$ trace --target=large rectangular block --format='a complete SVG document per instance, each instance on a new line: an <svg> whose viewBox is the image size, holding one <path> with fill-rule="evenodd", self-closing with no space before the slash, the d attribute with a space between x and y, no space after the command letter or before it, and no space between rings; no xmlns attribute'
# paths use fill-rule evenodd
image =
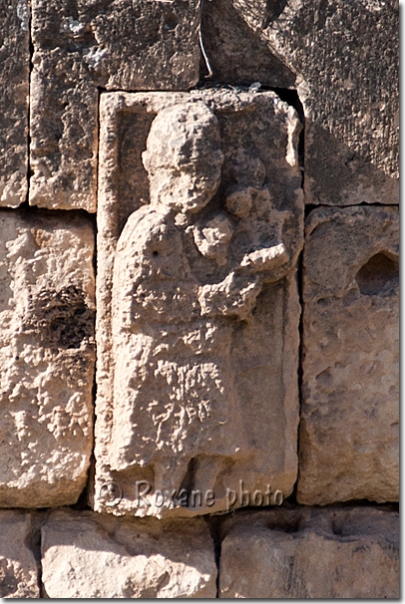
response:
<svg viewBox="0 0 405 604"><path fill-rule="evenodd" d="M42 579L46 594L50 598L215 598L217 569L215 563L214 546L206 523L201 519L158 521L154 519L142 520L117 519L88 512L55 511L51 514L42 527Z"/></svg>
<svg viewBox="0 0 405 604"><path fill-rule="evenodd" d="M81 0L73 4L68 0L53 3L46 0L32 0L32 34L34 48L31 93L31 159L30 204L42 207L62 209L81 208L93 213L96 209L97 158L98 138L98 104L99 90L187 90L198 82L200 54L198 39L199 14L199 0L176 0L168 2L157 0L109 0L105 1Z"/></svg>
<svg viewBox="0 0 405 604"><path fill-rule="evenodd" d="M0 400L2 411L0 421L0 507L46 507L75 503L85 485L92 444L92 392L95 357L94 342L94 319L93 232L91 224L83 218L43 216L35 212L31 214L3 210L0 214Z"/></svg>
<svg viewBox="0 0 405 604"><path fill-rule="evenodd" d="M30 21L29 4L27 0L0 0L0 206L17 207L26 200L28 188L27 184L28 164L28 122L30 53L29 48L29 25Z"/></svg>
<svg viewBox="0 0 405 604"><path fill-rule="evenodd" d="M285 89L279 92L296 105L301 104L305 117L305 143L303 150L305 169L305 203L338 206L365 203L397 204L399 196L398 165L399 135L399 6L396 0L381 2L370 0L351 2L344 0L278 1L256 0L217 0L205 3L202 24L202 35L213 74L210 81L249 86L253 83Z"/></svg>
<svg viewBox="0 0 405 604"><path fill-rule="evenodd" d="M14 511L4 511L0 512L0 598L40 598L39 579L39 568L33 552L35 536L31 514Z"/></svg>
<svg viewBox="0 0 405 604"><path fill-rule="evenodd" d="M225 89L192 93L102 94L98 226L98 301L97 338L98 346L96 448L96 479L93 503L95 510L139 515L198 514L227 509L230 490L238 495L231 505L246 505L248 500L237 494L248 489L251 502L255 489L268 494L290 495L296 478L297 461L299 306L295 273L297 257L301 249L303 207L300 172L297 163L297 142L301 125L293 109L282 103L274 93L236 93Z"/></svg>
<svg viewBox="0 0 405 604"><path fill-rule="evenodd" d="M308 504L323 504L354 499L366 499L379 502L398 500L399 438L398 245L398 208L361 206L357 208L316 210L310 214L306 227L304 266L303 402L300 429L298 501Z"/></svg>
<svg viewBox="0 0 405 604"><path fill-rule="evenodd" d="M339 508L332 507L323 510L306 508L286 509L235 515L224 527L225 536L222 542L220 564L220 598L247 598L298 599L315 598L324 600L332 598L348 599L363 598L399 598L399 523L398 512L368 507Z"/></svg>

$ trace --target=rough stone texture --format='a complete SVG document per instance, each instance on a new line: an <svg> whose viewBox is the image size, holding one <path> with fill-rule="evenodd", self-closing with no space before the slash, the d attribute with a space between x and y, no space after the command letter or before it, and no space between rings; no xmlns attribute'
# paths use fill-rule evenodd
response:
<svg viewBox="0 0 405 604"><path fill-rule="evenodd" d="M309 204L348 205L360 203L398 203L399 48L398 44L399 14L397 1L356 0L352 2L341 0L278 0L270 3L266 0L219 0L205 3L202 32L206 50L213 72L211 80L237 84L249 84L258 81L267 86L297 89L305 114L305 202Z"/></svg>
<svg viewBox="0 0 405 604"><path fill-rule="evenodd" d="M343 508L282 510L236 515L227 525L221 550L220 567L220 598L342 598L399 598L399 529L398 512L368 508Z"/></svg>
<svg viewBox="0 0 405 604"><path fill-rule="evenodd" d="M30 204L42 207L64 209L82 208L94 213L96 206L97 153L98 137L98 88L110 90L141 90L188 89L198 82L200 53L198 39L200 13L199 0L176 0L172 2L143 0L106 0L95 2L91 0L79 0L73 3L68 0L53 3L46 0L33 0L32 32L34 48L31 94L31 167L33 171L30 190Z"/></svg>
<svg viewBox="0 0 405 604"><path fill-rule="evenodd" d="M398 302L398 208L364 207L357 208L333 209L325 208L313 211L308 218L304 259L304 321L303 400L300 430L300 469L298 487L298 501L308 504L322 504L353 499L368 499L379 502L398 500L399 429Z"/></svg>
<svg viewBox="0 0 405 604"><path fill-rule="evenodd" d="M27 193L28 151L28 128L29 76L29 9L27 0L0 0L0 141L0 206L16 207L26 200Z"/></svg>
<svg viewBox="0 0 405 604"><path fill-rule="evenodd" d="M299 307L295 277L296 260L302 245L302 194L297 152L300 123L294 111L271 93L236 93L218 90L181 94L108 94L102 95L98 229L98 387L97 396L95 509L121 514L198 514L227 509L227 490L280 490L285 497L291 493L296 477L296 434L298 414L297 368ZM144 481L152 488L148 496L140 497L137 482ZM176 493L175 501L167 494L163 505L157 492ZM190 498L193 491L201 491L203 500ZM234 506L244 504L238 496Z"/></svg>
<svg viewBox="0 0 405 604"><path fill-rule="evenodd" d="M31 515L26 513L6 511L0 511L0 598L39 598L38 575L37 563L32 550L29 546L32 539L32 526Z"/></svg>
<svg viewBox="0 0 405 604"><path fill-rule="evenodd" d="M94 281L92 265L93 235L91 223L84 218L42 216L36 212L29 215L21 212L2 210L0 215L0 403L2 410L0 421L0 507L44 507L75 503L85 484L92 444L92 393L94 362Z"/></svg>
<svg viewBox="0 0 405 604"><path fill-rule="evenodd" d="M206 523L201 519L159 521L152 519L116 519L88 512L74 513L66 511L52 512L42 529L42 577L46 595L52 598L215 598L217 572L214 555L214 547Z"/></svg>

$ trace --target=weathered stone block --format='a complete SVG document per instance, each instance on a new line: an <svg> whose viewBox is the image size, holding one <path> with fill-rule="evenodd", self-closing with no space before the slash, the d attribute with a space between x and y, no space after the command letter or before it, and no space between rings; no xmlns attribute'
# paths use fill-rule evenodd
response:
<svg viewBox="0 0 405 604"><path fill-rule="evenodd" d="M297 90L305 115L305 202L309 204L350 205L361 203L398 204L399 98L399 36L399 6L396 0L381 2L366 0L347 2L343 0L278 0L270 3L265 0L218 0L205 3L202 32L213 73L212 79L234 85L260 82L264 85Z"/></svg>
<svg viewBox="0 0 405 604"><path fill-rule="evenodd" d="M43 0L33 0L33 42L34 48L31 99L31 167L33 171L30 190L30 204L42 207L64 209L81 208L94 213L96 206L97 154L98 140L98 88L109 90L119 89L136 90L188 89L198 82L200 55L198 33L200 13L199 0L176 0L167 2L144 0L110 0L99 2L80 0L73 5L69 0L53 3Z"/></svg>
<svg viewBox="0 0 405 604"><path fill-rule="evenodd" d="M315 210L308 218L304 258L304 321L303 400L300 430L300 469L298 487L298 501L308 504L323 504L354 499L368 499L379 502L398 500L399 428L398 301L398 211L394 207L363 207L356 208Z"/></svg>
<svg viewBox="0 0 405 604"><path fill-rule="evenodd" d="M214 547L206 523L201 519L159 521L152 519L116 519L87 512L76 513L65 511L52 512L42 529L42 578L46 594L52 598L215 598L217 572L214 554Z"/></svg>
<svg viewBox="0 0 405 604"><path fill-rule="evenodd" d="M92 403L91 398L95 357L94 346L94 316L93 237L92 226L86 219L69 217L60 219L35 213L30 215L2 210L0 214L0 398L2 410L0 421L0 507L45 507L75 503L85 484L92 444Z"/></svg>
<svg viewBox="0 0 405 604"><path fill-rule="evenodd" d="M399 598L399 529L398 512L367 508L291 509L280 509L264 512L236 515L226 526L225 537L222 543L220 563L220 598L319 598L323 599L336 598Z"/></svg>
<svg viewBox="0 0 405 604"><path fill-rule="evenodd" d="M0 511L0 598L40 598L37 563L32 550L29 545L33 537L31 515L26 513L6 511Z"/></svg>
<svg viewBox="0 0 405 604"><path fill-rule="evenodd" d="M30 62L29 43L29 6L27 0L0 0L0 135L0 206L16 207L26 200L27 192L28 152L28 115L29 93L29 66Z"/></svg>
<svg viewBox="0 0 405 604"><path fill-rule="evenodd" d="M300 312L295 277L296 260L302 246L303 202L296 147L301 126L296 114L273 93L260 94L213 90L189 93L102 94L100 121L101 125L98 228L98 388L97 393L95 509L120 514L202 514L249 503L239 492L248 490L250 504L257 489L256 505L263 505L265 493L280 491L279 496L291 494L297 473L296 441L298 414L298 325Z"/></svg>

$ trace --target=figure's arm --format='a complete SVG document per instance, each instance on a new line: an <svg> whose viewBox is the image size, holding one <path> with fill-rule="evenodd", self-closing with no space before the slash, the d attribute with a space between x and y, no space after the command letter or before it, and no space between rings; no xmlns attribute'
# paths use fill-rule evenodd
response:
<svg viewBox="0 0 405 604"><path fill-rule="evenodd" d="M284 276L284 267L288 262L288 255L283 244L260 249L245 255L238 269L229 274L221 283L202 286L199 291L199 299L202 316L213 316L217 315L230 316L235 316L241 319L246 319L253 309L256 303L256 299L261 290L264 281L276 281Z"/></svg>
<svg viewBox="0 0 405 604"><path fill-rule="evenodd" d="M277 281L287 272L289 257L287 252L283 243L267 248L260 249L245 255L240 265L239 271L243 272L247 271L253 273L260 273L265 281Z"/></svg>
<svg viewBox="0 0 405 604"><path fill-rule="evenodd" d="M262 288L262 280L260 276L252 274L247 280L245 273L244 275L232 272L221 282L217 284L207 285L200 287L198 296L201 308L201 314L204 316L233 316L242 319L246 319L253 309L256 303L256 299Z"/></svg>
<svg viewBox="0 0 405 604"><path fill-rule="evenodd" d="M148 285L153 269L153 250L160 245L163 238L165 226L161 217L149 206L143 206L130 215L121 234L117 243L114 260L112 293L113 319L113 333L132 330L136 321L141 317L145 299L148 295Z"/></svg>

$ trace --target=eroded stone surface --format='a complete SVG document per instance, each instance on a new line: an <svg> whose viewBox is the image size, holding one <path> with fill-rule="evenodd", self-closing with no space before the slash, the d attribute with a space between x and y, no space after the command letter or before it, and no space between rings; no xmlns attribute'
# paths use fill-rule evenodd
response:
<svg viewBox="0 0 405 604"><path fill-rule="evenodd" d="M257 81L267 86L296 89L305 111L305 184L306 204L348 205L362 203L398 204L399 94L398 44L399 14L397 1L357 0L351 3L344 0L286 1L219 0L214 3L206 1L202 33L213 74L211 79L232 84L251 84Z"/></svg>
<svg viewBox="0 0 405 604"><path fill-rule="evenodd" d="M291 492L296 477L297 369L299 306L295 278L295 264L301 247L303 206L296 147L300 126L296 113L272 93L239 95L228 91L212 91L190 94L106 94L102 98L98 232L98 348L99 352L97 408L95 509L121 514L195 514L227 509L226 490L280 491L285 497ZM202 501L188 497L192 491L201 493Z"/></svg>
<svg viewBox="0 0 405 604"><path fill-rule="evenodd" d="M29 65L30 61L29 46L29 6L27 0L0 0L0 7L0 155L0 206L16 207L26 200L27 192L28 150L28 113L29 91Z"/></svg>
<svg viewBox="0 0 405 604"><path fill-rule="evenodd" d="M353 499L368 499L379 502L398 500L399 460L398 433L399 428L398 305L398 214L397 208L364 207L356 208L315 210L308 218L304 259L304 321L303 400L300 430L300 472L298 486L298 501L308 504L322 504Z"/></svg>
<svg viewBox="0 0 405 604"><path fill-rule="evenodd" d="M85 219L72 217L59 219L35 213L31 215L3 210L0 214L0 393L2 412L0 420L0 507L45 507L75 503L85 483L92 443L92 386L95 357L94 350L94 319L93 234L91 224Z"/></svg>
<svg viewBox="0 0 405 604"><path fill-rule="evenodd" d="M42 207L64 209L82 208L94 213L96 206L96 196L98 129L98 88L135 90L188 89L198 82L200 53L198 41L199 0L165 2L157 1L108 0L101 3L88 0L80 0L73 5L67 0L55 3L44 0L32 0L34 49L31 94L31 167L33 171L30 190L30 204Z"/></svg>
<svg viewBox="0 0 405 604"><path fill-rule="evenodd" d="M32 529L31 515L19 512L0 511L0 598L39 598L38 573L37 563L32 550L29 546L33 534Z"/></svg>
<svg viewBox="0 0 405 604"><path fill-rule="evenodd" d="M369 508L332 508L322 509L279 510L237 515L227 524L221 550L220 569L220 597L229 598L399 598L399 521L397 511Z"/></svg>
<svg viewBox="0 0 405 604"><path fill-rule="evenodd" d="M216 598L216 569L213 544L206 523L201 519L166 521L131 519L116 519L87 512L76 513L58 511L51 514L42 529L42 577L46 593L51 598Z"/></svg>

